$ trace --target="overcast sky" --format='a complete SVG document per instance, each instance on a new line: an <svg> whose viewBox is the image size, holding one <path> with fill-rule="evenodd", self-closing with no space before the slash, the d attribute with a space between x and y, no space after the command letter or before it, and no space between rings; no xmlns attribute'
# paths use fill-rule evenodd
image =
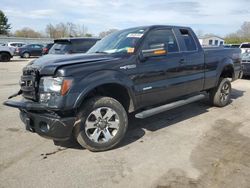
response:
<svg viewBox="0 0 250 188"><path fill-rule="evenodd" d="M157 24L178 25L190 26L196 31L201 30L205 33L214 33L223 36L239 29L241 25L244 21L250 21L250 0L177 0L105 0L39 0L1 0L1 8L8 17L9 21L12 25L12 31L25 27L29 27L43 32L48 23L55 24L61 22L72 22L78 24L84 24L90 33L97 34L102 31L112 28L121 29L136 26Z"/></svg>

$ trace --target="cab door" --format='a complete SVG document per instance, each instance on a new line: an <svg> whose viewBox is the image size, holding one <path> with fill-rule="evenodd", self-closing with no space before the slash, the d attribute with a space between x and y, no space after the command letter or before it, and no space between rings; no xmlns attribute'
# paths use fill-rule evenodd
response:
<svg viewBox="0 0 250 188"><path fill-rule="evenodd" d="M181 76L183 71L182 67L185 62L185 57L182 52L180 52L179 46L176 39L172 29L166 28L161 28L150 31L146 37L142 46L142 50L150 50L164 46L166 50L166 54L161 55L153 57L148 57L138 63L138 77L136 87L139 92L142 106L146 106L153 105L172 99L179 96L184 92L182 89L183 85L182 84L183 81Z"/></svg>

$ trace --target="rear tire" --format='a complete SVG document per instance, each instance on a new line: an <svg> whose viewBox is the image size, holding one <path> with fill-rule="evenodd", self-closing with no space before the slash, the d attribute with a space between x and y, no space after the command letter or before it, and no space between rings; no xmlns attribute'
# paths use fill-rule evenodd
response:
<svg viewBox="0 0 250 188"><path fill-rule="evenodd" d="M3 53L0 53L0 61L2 62L6 62L10 61L11 57L11 55L5 52L1 52Z"/></svg>
<svg viewBox="0 0 250 188"><path fill-rule="evenodd" d="M209 92L210 96L210 101L212 105L219 107L223 107L229 104L231 96L231 83L229 79L225 78L220 78L218 85Z"/></svg>
<svg viewBox="0 0 250 188"><path fill-rule="evenodd" d="M29 56L31 55L27 52L24 52L22 55L22 57L27 58L31 57Z"/></svg>
<svg viewBox="0 0 250 188"><path fill-rule="evenodd" d="M118 101L113 98L107 97L96 97L89 99L86 103L82 105L77 116L77 120L79 123L75 126L74 131L74 135L78 142L82 147L86 148L91 151L103 151L108 150L114 147L120 143L126 132L128 125L128 121L127 114L124 108Z"/></svg>

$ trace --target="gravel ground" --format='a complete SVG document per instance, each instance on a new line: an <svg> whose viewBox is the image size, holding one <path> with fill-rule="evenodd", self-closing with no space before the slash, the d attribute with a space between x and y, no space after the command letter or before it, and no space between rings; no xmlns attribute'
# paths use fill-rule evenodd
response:
<svg viewBox="0 0 250 188"><path fill-rule="evenodd" d="M10 188L15 187L33 188L46 187L160 187L172 188L181 187L237 188L235 187L245 188L250 187L250 115L249 107L250 103L250 80L243 79L233 82L233 91L231 104L223 108L218 108L209 106L207 99L142 120L135 119L131 114L129 125L129 130L126 137L118 148L105 152L94 153L76 146L67 147L55 146L52 141L42 138L35 134L26 131L18 116L18 110L6 107L0 104L0 187ZM9 63L0 63L0 99L1 103L19 89L18 83L21 72L21 68L27 64L28 60L16 58Z"/></svg>

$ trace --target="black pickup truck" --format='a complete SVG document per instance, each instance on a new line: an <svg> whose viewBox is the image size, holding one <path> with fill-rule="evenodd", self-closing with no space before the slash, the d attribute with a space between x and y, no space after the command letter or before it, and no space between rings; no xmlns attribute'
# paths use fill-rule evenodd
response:
<svg viewBox="0 0 250 188"><path fill-rule="evenodd" d="M240 49L208 48L202 48L194 32L187 27L155 25L149 26L132 28L119 31L109 35L98 42L85 54L65 55L59 56L47 55L29 63L23 70L20 83L21 88L19 92L9 97L11 98L21 94L24 98L20 101L7 100L3 104L19 109L21 119L25 124L27 130L57 141L67 140L73 138L78 141L80 145L92 151L101 151L110 149L117 145L125 135L128 124L127 114L133 112L137 118L145 118L170 109L202 99L209 93L211 104L222 108L229 103L231 91L231 81L241 77L241 66Z"/></svg>

